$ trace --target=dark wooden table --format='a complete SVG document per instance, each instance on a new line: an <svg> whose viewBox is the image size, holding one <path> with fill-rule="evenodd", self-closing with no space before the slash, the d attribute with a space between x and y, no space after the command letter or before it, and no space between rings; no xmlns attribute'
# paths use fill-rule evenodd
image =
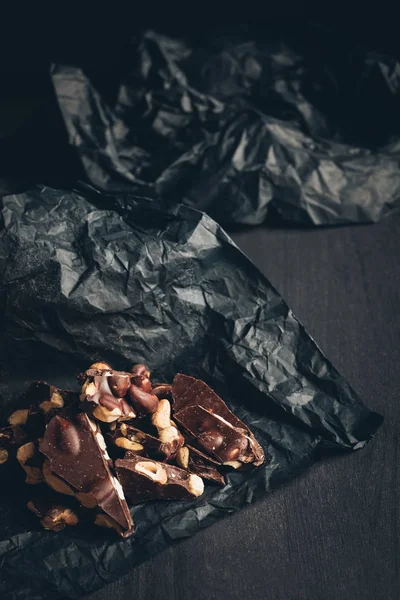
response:
<svg viewBox="0 0 400 600"><path fill-rule="evenodd" d="M256 504L169 549L150 561L139 566L121 580L86 598L93 600L315 600L394 600L400 598L399 494L400 490L399 446L400 406L400 216L394 216L377 225L313 230L278 229L262 227L233 235L235 240L281 293L322 349L370 407L385 415L385 422L374 440L363 450L353 454L325 460Z"/></svg>

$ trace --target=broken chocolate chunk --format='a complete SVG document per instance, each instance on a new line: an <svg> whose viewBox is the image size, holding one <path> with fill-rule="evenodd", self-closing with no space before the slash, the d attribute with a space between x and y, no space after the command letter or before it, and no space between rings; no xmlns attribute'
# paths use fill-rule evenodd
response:
<svg viewBox="0 0 400 600"><path fill-rule="evenodd" d="M121 526L124 538L133 533L133 522L121 487L117 479L112 475L108 463L109 459L103 437L96 424L84 413L74 409L55 416L48 424L42 441L40 445L40 450L48 459L51 473L67 483L74 491L77 499L85 506L89 508L99 507Z"/></svg>
<svg viewBox="0 0 400 600"><path fill-rule="evenodd" d="M119 479L128 499L134 504L156 499L165 500L180 500L197 498L204 492L204 484L200 477L177 467L139 456L133 453L127 453L127 457L116 461L116 467Z"/></svg>
<svg viewBox="0 0 400 600"><path fill-rule="evenodd" d="M255 466L261 465L264 461L264 451L248 427L237 417L230 410L225 403L205 382L186 375L177 374L174 379L172 388L174 416L175 420L195 439L200 447L221 463L238 468L244 463L251 463Z"/></svg>
<svg viewBox="0 0 400 600"><path fill-rule="evenodd" d="M223 474L218 469L219 463L193 446L185 445L178 451L177 458L177 462L180 467L185 469L192 473L199 475L202 479L206 479L214 483L221 485L225 485L225 480Z"/></svg>
<svg viewBox="0 0 400 600"><path fill-rule="evenodd" d="M112 437L114 444L122 449L132 451L142 455L162 461L170 456L170 449L168 444L166 448L162 441L154 436L139 429L127 423L121 423L117 428Z"/></svg>
<svg viewBox="0 0 400 600"><path fill-rule="evenodd" d="M85 373L81 396L81 409L91 415L96 419L102 422L110 423L117 420L121 421L131 419L136 417L135 411L125 397L131 385L131 375L125 372L88 369Z"/></svg>
<svg viewBox="0 0 400 600"><path fill-rule="evenodd" d="M192 405L187 407L175 414L176 421L183 426L188 433L195 438L198 445L207 453L214 457L219 463L237 468L247 463L260 464L260 455L255 453L253 440L248 436L243 428L238 428L234 427L218 415L200 406Z"/></svg>

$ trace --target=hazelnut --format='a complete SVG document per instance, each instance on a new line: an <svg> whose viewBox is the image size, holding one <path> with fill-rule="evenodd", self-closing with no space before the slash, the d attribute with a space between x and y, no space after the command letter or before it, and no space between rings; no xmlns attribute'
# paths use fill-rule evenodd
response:
<svg viewBox="0 0 400 600"><path fill-rule="evenodd" d="M22 426L26 424L28 417L29 413L29 409L20 409L11 414L8 420L9 424L12 426Z"/></svg>
<svg viewBox="0 0 400 600"><path fill-rule="evenodd" d="M179 448L177 452L176 459L178 466L184 469L188 469L189 463L189 448L186 446L182 446L184 447Z"/></svg>
<svg viewBox="0 0 400 600"><path fill-rule="evenodd" d="M19 463L24 470L26 474L25 482L32 485L39 484L43 479L42 472L40 468L27 465L26 464L27 461L34 457L37 452L36 448L33 442L30 442L18 448L17 453L17 459Z"/></svg>
<svg viewBox="0 0 400 600"><path fill-rule="evenodd" d="M71 487L60 478L52 473L50 466L50 462L47 458L44 462L42 469L42 473L44 481L48 486L57 492L65 495L74 496L74 492Z"/></svg>
<svg viewBox="0 0 400 600"><path fill-rule="evenodd" d="M167 484L168 476L166 471L161 464L155 462L149 461L142 461L135 464L135 471L144 475L153 481L162 485Z"/></svg>
<svg viewBox="0 0 400 600"><path fill-rule="evenodd" d="M107 371L112 370L112 368L108 363L104 362L96 362L92 364L91 364L89 368L86 370L90 370Z"/></svg>
<svg viewBox="0 0 400 600"><path fill-rule="evenodd" d="M126 450L130 450L136 452L140 452L144 450L144 449L143 445L136 442L130 440L125 437L122 436L115 439L115 445Z"/></svg>
<svg viewBox="0 0 400 600"><path fill-rule="evenodd" d="M189 478L188 485L189 492L193 494L196 497L200 496L203 494L204 490L204 483L202 479L197 475L193 474L191 474Z"/></svg>

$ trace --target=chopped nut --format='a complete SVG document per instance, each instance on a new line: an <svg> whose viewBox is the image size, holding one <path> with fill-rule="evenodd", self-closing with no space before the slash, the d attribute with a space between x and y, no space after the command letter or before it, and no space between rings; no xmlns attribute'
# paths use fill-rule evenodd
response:
<svg viewBox="0 0 400 600"><path fill-rule="evenodd" d="M53 474L50 468L50 462L47 458L43 463L42 472L43 478L46 484L51 488L57 492L67 495L74 496L74 492L71 487L66 484L62 479L57 476Z"/></svg>
<svg viewBox="0 0 400 600"><path fill-rule="evenodd" d="M129 440L125 437L122 436L115 439L115 445L126 450L129 450L137 452L143 451L144 447L140 444L134 441Z"/></svg>
<svg viewBox="0 0 400 600"><path fill-rule="evenodd" d="M78 518L76 514L70 509L66 507L59 505L55 505L48 513L45 517L41 519L41 523L44 528L51 531L60 531L67 526L76 526L78 523Z"/></svg>
<svg viewBox="0 0 400 600"><path fill-rule="evenodd" d="M226 466L229 466L235 469L238 469L244 464L240 462L235 460L231 460L233 461L228 461L223 463L225 467Z"/></svg>
<svg viewBox="0 0 400 600"><path fill-rule="evenodd" d="M34 500L29 501L27 504L27 508L32 511L35 515L41 519L41 524L46 530L59 531L63 529L67 526L74 526L78 524L78 518L74 511L68 507L63 505L52 503L48 499L39 497Z"/></svg>
<svg viewBox="0 0 400 600"><path fill-rule="evenodd" d="M108 423L118 420L121 414L119 409L115 408L110 410L103 406L99 405L93 410L93 416L100 421Z"/></svg>
<svg viewBox="0 0 400 600"><path fill-rule="evenodd" d="M183 436L179 432L174 422L170 420L171 412L171 407L170 403L166 398L159 401L158 407L152 418L152 424L158 429L159 438L165 445L164 449L168 458L175 456L180 447L183 446L184 440Z"/></svg>
<svg viewBox="0 0 400 600"><path fill-rule="evenodd" d="M171 423L170 417L171 415L171 406L169 401L165 399L161 399L158 404L157 410L155 412L152 417L152 424L159 430L164 429L170 427Z"/></svg>
<svg viewBox="0 0 400 600"><path fill-rule="evenodd" d="M13 426L22 426L26 424L28 418L29 410L30 409L20 409L11 414L8 420L9 424Z"/></svg>
<svg viewBox="0 0 400 600"><path fill-rule="evenodd" d="M64 400L60 393L56 391L54 391L51 396L50 400L44 401L43 402L39 404L39 408L45 413L47 413L52 410L57 408L59 409L64 407Z"/></svg>
<svg viewBox="0 0 400 600"><path fill-rule="evenodd" d="M193 495L197 497L202 495L204 491L204 483L202 479L197 475L191 474L193 475L190 475L188 484L189 486L189 490Z"/></svg>
<svg viewBox="0 0 400 600"><path fill-rule="evenodd" d="M9 454L7 450L3 448L0 448L0 465L5 464L7 461L9 457Z"/></svg>
<svg viewBox="0 0 400 600"><path fill-rule="evenodd" d="M97 370L112 370L112 368L108 363L102 362L96 362L91 365L90 366L88 370L92 370L90 369Z"/></svg>
<svg viewBox="0 0 400 600"><path fill-rule="evenodd" d="M135 470L140 473L146 476L153 481L154 481L163 485L167 482L168 478L166 470L164 469L162 465L155 462L147 461L139 462L135 465Z"/></svg>
<svg viewBox="0 0 400 600"><path fill-rule="evenodd" d="M186 446L184 446L180 448L179 449L176 456L176 460L178 464L181 468L188 469L189 463L189 448Z"/></svg>
<svg viewBox="0 0 400 600"><path fill-rule="evenodd" d="M43 479L42 472L39 467L30 466L26 464L27 461L34 457L37 452L36 448L33 442L30 442L18 448L17 453L17 459L19 463L24 470L26 474L25 483L34 485L40 483Z"/></svg>

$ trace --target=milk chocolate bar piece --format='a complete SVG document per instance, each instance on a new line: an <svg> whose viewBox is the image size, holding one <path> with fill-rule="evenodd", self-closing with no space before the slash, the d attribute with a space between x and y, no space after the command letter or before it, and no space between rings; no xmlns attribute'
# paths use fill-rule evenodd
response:
<svg viewBox="0 0 400 600"><path fill-rule="evenodd" d="M75 410L66 411L61 415L56 415L48 424L42 441L40 445L40 451L48 458L50 471L71 486L79 502L88 509L98 507L120 526L123 537L129 536L133 531L133 524L121 485L111 472L108 463L109 459L103 437L96 423L91 420L86 414Z"/></svg>
<svg viewBox="0 0 400 600"><path fill-rule="evenodd" d="M199 475L201 478L206 479L214 483L221 485L225 485L225 480L223 474L218 469L219 463L193 446L189 445L185 445L178 451L177 458L177 462L180 467L186 469L191 473Z"/></svg>
<svg viewBox="0 0 400 600"><path fill-rule="evenodd" d="M198 444L208 452L208 447L213 447L212 441L205 446L205 431L198 432L194 427L194 420L201 421L201 412L195 410L195 407L199 407L218 418L220 422L234 429L240 441L239 446L245 446L241 436L246 436L253 456L253 460L245 460L244 454L242 462L252 462L254 466L260 466L264 461L264 451L248 427L237 417L230 410L222 399L206 384L200 380L183 374L177 374L174 379L172 388L174 417L190 434L198 440L198 433L202 434L203 442ZM193 427L186 427L183 421L187 421L188 417ZM234 435L225 428L226 433L231 439ZM224 455L226 459L221 462L241 459L231 459ZM221 448L230 443L227 439L226 444L220 443ZM211 437L215 436L215 431L211 431ZM218 424L214 421L214 427ZM251 454L246 452L246 456Z"/></svg>
<svg viewBox="0 0 400 600"><path fill-rule="evenodd" d="M251 463L257 466L263 462L263 455L260 457L257 446L255 448L254 442L243 428L238 428L234 427L217 414L206 409L202 406L192 405L187 407L175 414L176 421L183 426L188 433L195 438L197 443L204 451L210 455L221 464L239 468L242 464Z"/></svg>
<svg viewBox="0 0 400 600"><path fill-rule="evenodd" d="M177 500L192 499L201 495L205 489L202 479L194 474L190 474L186 471L168 464L145 458L129 452L126 459L118 459L115 463L119 479L128 499L134 504L156 499L165 500Z"/></svg>

